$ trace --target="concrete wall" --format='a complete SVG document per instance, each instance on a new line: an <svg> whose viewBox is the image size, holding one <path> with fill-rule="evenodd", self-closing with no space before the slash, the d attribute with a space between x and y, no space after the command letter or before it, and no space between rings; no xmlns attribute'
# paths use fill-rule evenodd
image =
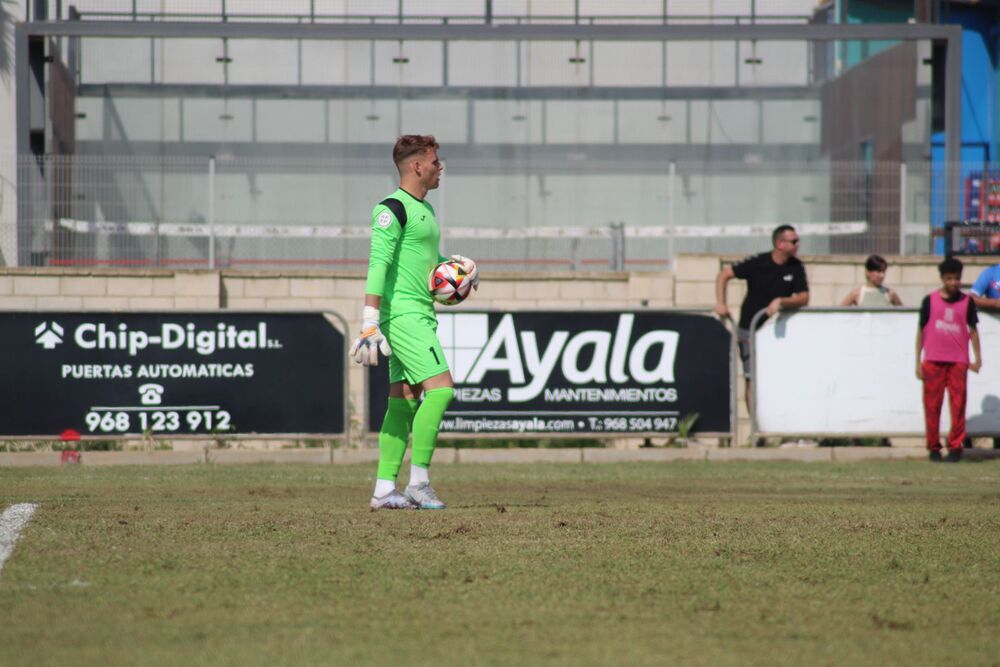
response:
<svg viewBox="0 0 1000 667"><path fill-rule="evenodd" d="M349 322L351 339L359 326L365 278L361 272L294 272L82 270L78 269L22 268L0 270L0 310L218 310L331 310L339 313ZM712 255L680 255L676 262L676 273L535 273L490 275L487 268L479 292L457 309L657 309L677 307L710 308L714 303L714 281L721 265L739 257ZM833 306L864 279L863 256L805 256L813 306ZM886 284L895 288L906 305L917 306L924 295L939 284L936 266L941 258L927 256L910 258L889 258L890 264ZM351 364L352 404L364 405L362 368ZM746 288L741 281L732 281L727 294L730 308L736 313ZM970 285L990 261L968 262L964 279ZM744 441L749 433L741 386L739 442ZM355 414L358 427L363 415Z"/></svg>
<svg viewBox="0 0 1000 667"><path fill-rule="evenodd" d="M16 246L17 195L16 136L16 108L17 98L14 53L14 22L25 17L24 0L5 0L0 6L0 264L14 263L17 257Z"/></svg>

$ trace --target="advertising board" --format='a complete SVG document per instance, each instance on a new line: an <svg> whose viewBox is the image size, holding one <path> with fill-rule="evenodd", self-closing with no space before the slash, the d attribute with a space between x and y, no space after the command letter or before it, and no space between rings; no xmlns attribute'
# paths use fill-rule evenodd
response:
<svg viewBox="0 0 1000 667"><path fill-rule="evenodd" d="M731 335L719 321L702 314L659 311L619 312L478 312L438 313L438 334L455 382L455 397L442 422L441 433L614 434L676 432L684 419L693 419L692 432L729 434L731 427ZM379 430L388 395L388 368L384 362L369 375L369 429Z"/></svg>
<svg viewBox="0 0 1000 667"><path fill-rule="evenodd" d="M344 432L345 363L344 336L322 313L118 313L96 312L0 312L0 340L6 353L0 359L5 381L0 387L0 433L10 436L84 436L147 435L196 436L228 434L336 434Z"/></svg>
<svg viewBox="0 0 1000 667"><path fill-rule="evenodd" d="M754 430L763 434L918 436L925 432L921 382L916 378L915 341L918 322L917 309L814 309L810 308L769 318L754 336ZM967 429L970 435L1000 435L1000 361L995 354L1000 348L1000 317L980 310L978 327L984 363L980 373L967 373ZM948 402L946 398L942 412L943 433L948 431Z"/></svg>

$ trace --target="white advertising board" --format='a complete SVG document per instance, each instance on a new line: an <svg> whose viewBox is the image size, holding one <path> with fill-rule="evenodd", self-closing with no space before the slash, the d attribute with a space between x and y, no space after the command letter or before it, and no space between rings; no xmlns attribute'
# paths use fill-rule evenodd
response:
<svg viewBox="0 0 1000 667"><path fill-rule="evenodd" d="M769 319L754 336L754 406L757 431L764 434L841 435L923 435L922 384L915 376L915 343L918 320L917 309L868 310L852 309L806 309ZM967 428L970 435L1000 435L1000 316L980 311L979 331L983 358L982 372L968 374ZM947 434L949 419L947 394L942 412L942 437Z"/></svg>

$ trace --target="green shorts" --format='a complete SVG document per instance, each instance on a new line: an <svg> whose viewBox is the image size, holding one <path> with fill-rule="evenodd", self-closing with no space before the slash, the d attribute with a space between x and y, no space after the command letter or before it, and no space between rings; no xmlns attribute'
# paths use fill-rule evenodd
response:
<svg viewBox="0 0 1000 667"><path fill-rule="evenodd" d="M436 319L422 314L414 313L394 316L381 326L382 331L387 338L393 353L389 358L389 383L405 382L409 384L417 384L449 370L440 342L436 334L437 324Z"/></svg>

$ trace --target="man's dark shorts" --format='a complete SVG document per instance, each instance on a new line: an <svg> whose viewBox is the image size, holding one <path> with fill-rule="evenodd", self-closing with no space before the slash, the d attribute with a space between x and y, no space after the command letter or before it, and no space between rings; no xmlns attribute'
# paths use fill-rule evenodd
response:
<svg viewBox="0 0 1000 667"><path fill-rule="evenodd" d="M737 337L740 354L742 360L744 375L747 380L751 380L751 370L750 347L751 333L748 329L737 328Z"/></svg>

